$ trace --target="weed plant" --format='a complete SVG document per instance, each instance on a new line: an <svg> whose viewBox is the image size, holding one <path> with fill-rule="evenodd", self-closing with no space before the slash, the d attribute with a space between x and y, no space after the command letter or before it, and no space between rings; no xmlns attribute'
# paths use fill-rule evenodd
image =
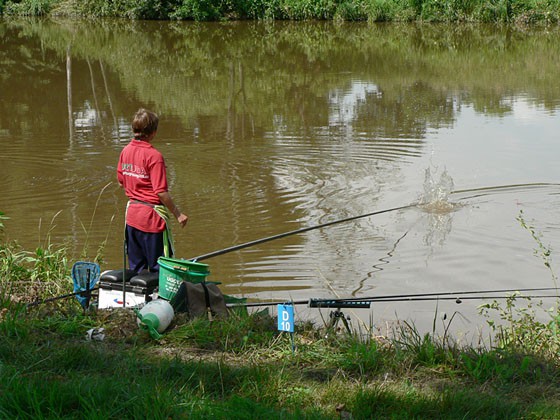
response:
<svg viewBox="0 0 560 420"><path fill-rule="evenodd" d="M487 323L491 330L494 341L493 346L499 353L510 352L525 354L521 362L521 371L530 364L532 359L542 357L559 363L560 345L560 315L558 298L551 307L545 309L542 299L535 303L531 297L524 297L517 292L508 296L504 302L493 301L480 306L479 310L487 319ZM538 246L534 251L534 255L541 260L549 272L554 286L558 291L557 276L552 267L552 249L543 243L542 237L532 225L526 221L522 210L517 218L522 228L528 231Z"/></svg>

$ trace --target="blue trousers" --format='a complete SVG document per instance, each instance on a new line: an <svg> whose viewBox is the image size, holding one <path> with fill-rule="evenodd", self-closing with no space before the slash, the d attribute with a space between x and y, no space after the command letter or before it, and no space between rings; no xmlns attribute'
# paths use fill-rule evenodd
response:
<svg viewBox="0 0 560 420"><path fill-rule="evenodd" d="M125 235L126 239L129 268L137 272L147 269L152 272L159 271L159 266L157 262L158 258L164 255L163 236L163 232L155 233L144 232L128 225L126 225Z"/></svg>

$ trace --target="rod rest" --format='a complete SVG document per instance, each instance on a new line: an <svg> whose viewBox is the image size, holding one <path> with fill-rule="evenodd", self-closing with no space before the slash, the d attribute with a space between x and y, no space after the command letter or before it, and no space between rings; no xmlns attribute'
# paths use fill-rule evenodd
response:
<svg viewBox="0 0 560 420"><path fill-rule="evenodd" d="M340 300L332 299L333 300L323 299L309 299L309 307L314 308L370 308L371 304L370 301Z"/></svg>

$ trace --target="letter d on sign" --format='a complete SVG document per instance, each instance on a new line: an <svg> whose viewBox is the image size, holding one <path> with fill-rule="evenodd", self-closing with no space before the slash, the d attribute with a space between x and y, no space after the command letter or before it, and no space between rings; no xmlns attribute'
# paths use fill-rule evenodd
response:
<svg viewBox="0 0 560 420"><path fill-rule="evenodd" d="M293 305L277 305L278 311L278 330L283 331L290 332L294 333L294 316Z"/></svg>

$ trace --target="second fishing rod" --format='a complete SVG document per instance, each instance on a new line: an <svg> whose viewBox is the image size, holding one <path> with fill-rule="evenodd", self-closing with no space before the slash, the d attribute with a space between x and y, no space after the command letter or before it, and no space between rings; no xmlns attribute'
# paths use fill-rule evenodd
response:
<svg viewBox="0 0 560 420"><path fill-rule="evenodd" d="M344 306L353 307L358 307L363 304L386 302L425 301L444 300L455 300L458 304L463 300L476 300L517 298L559 298L560 289L553 287L539 288L503 289L439 292L408 294L400 294L369 296L358 298L313 298L290 301L278 301L256 302L233 304L229 306L256 307L274 306L280 304L305 305L312 307L325 307L323 308ZM504 295L496 296L497 293L510 293L512 294L524 292L556 292L553 294L547 294L510 296Z"/></svg>
<svg viewBox="0 0 560 420"><path fill-rule="evenodd" d="M200 255L188 260L195 262L226 254L235 251L275 240L302 233L338 224L374 216L420 206L426 204L419 201L404 205L371 212L355 216L348 217L299 229L294 230L258 239L237 245L232 246L219 250ZM450 195L459 193L478 192L483 189L478 188L457 190L449 192ZM519 184L525 186L537 186L556 185L558 184L537 183L533 184ZM520 185L509 185L507 186L488 187L483 190L494 188L509 188L518 186ZM460 202L469 198L476 197L476 195L459 198Z"/></svg>
<svg viewBox="0 0 560 420"><path fill-rule="evenodd" d="M294 235L334 225L359 219L392 212L409 208L416 207L419 203L413 203L406 205L400 206L372 212L356 216L353 216L324 223L308 227L290 231L255 240L208 253L200 255L189 260L196 262L222 255L249 247Z"/></svg>

